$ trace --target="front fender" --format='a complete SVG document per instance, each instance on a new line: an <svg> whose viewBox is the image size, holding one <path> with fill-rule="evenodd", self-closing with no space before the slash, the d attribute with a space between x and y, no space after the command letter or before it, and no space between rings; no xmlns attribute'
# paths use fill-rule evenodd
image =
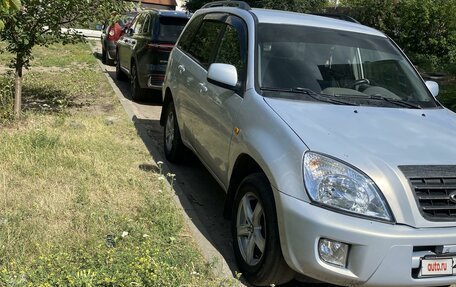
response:
<svg viewBox="0 0 456 287"><path fill-rule="evenodd" d="M245 98L238 115L236 126L240 128L239 134L234 136L231 142L229 158L230 163L228 172L229 176L227 183L233 172L236 161L240 155L247 154L256 161L268 178L272 186L276 189L291 196L307 201L309 200L304 188L302 168L302 159L304 152L308 150L307 146L279 116L267 105L262 96L258 95L254 90L250 90L245 94Z"/></svg>

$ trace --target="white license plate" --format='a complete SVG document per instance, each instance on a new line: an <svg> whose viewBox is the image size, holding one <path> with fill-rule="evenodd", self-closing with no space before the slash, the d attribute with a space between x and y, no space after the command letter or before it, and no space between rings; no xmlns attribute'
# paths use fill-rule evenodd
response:
<svg viewBox="0 0 456 287"><path fill-rule="evenodd" d="M453 259L451 258L448 258L444 259L423 259L421 265L421 275L424 276L436 276L449 275L453 275Z"/></svg>

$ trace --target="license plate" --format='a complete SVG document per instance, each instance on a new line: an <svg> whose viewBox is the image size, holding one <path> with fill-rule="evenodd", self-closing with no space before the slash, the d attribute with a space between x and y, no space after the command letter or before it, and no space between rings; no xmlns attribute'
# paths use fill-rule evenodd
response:
<svg viewBox="0 0 456 287"><path fill-rule="evenodd" d="M424 259L422 260L421 269L421 275L424 276L434 276L453 275L453 259L451 258L441 258L437 259Z"/></svg>

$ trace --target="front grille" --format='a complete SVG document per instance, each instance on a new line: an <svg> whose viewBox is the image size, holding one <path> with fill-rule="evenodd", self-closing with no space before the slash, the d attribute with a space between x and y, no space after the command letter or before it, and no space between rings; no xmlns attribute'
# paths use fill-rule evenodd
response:
<svg viewBox="0 0 456 287"><path fill-rule="evenodd" d="M434 221L456 221L456 191L456 166L401 166L400 169L408 179L411 185L419 209L421 213L427 220Z"/></svg>

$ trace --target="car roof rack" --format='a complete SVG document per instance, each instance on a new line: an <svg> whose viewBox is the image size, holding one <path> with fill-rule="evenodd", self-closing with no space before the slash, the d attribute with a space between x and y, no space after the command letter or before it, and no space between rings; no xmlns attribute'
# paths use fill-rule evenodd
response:
<svg viewBox="0 0 456 287"><path fill-rule="evenodd" d="M327 17L331 18L336 19L342 20L354 23L360 24L360 22L353 18L349 16L343 14L329 13L312 13L312 15Z"/></svg>
<svg viewBox="0 0 456 287"><path fill-rule="evenodd" d="M202 8L202 9L206 8L221 7L235 7L240 8L246 10L251 10L251 9L250 5L243 1L214 1L216 2L212 2L205 4Z"/></svg>

